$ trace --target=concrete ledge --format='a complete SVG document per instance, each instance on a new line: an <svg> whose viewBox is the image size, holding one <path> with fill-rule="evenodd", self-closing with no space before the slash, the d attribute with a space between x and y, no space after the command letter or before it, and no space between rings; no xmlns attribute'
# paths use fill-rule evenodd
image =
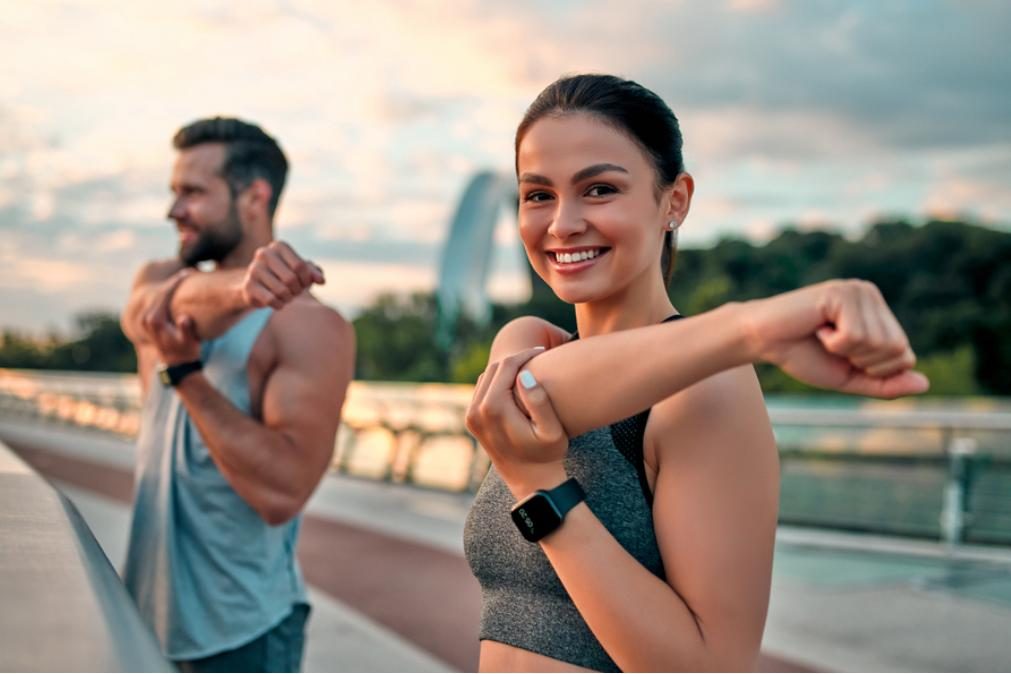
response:
<svg viewBox="0 0 1011 674"><path fill-rule="evenodd" d="M175 671L173 665L164 659L153 635L143 624L117 574L73 505L0 443L0 620L0 671Z"/></svg>

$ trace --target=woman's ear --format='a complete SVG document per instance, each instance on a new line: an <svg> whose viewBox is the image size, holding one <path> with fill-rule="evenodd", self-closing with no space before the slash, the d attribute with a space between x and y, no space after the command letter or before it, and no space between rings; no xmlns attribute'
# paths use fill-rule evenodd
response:
<svg viewBox="0 0 1011 674"><path fill-rule="evenodd" d="M683 223L688 214L694 189L694 179L688 172L681 172L668 192L668 209L666 215L668 222L676 222L675 229Z"/></svg>

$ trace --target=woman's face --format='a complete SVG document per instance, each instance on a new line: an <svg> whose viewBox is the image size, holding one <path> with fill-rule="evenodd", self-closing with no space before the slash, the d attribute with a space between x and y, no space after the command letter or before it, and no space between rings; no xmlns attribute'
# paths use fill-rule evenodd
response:
<svg viewBox="0 0 1011 674"><path fill-rule="evenodd" d="M655 196L656 172L648 157L629 137L591 115L580 113L544 117L531 126L519 145L517 163L519 178L519 222L521 239L534 269L562 300L573 304L605 299L652 275L652 282L660 281L660 252L669 215L669 199Z"/></svg>

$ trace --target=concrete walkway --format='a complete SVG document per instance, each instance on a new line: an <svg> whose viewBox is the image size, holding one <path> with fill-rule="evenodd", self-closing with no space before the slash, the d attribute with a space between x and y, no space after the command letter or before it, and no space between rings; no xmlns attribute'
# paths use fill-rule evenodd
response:
<svg viewBox="0 0 1011 674"><path fill-rule="evenodd" d="M763 650L765 670L904 671L998 671L1011 669L1011 550L964 548L956 558L936 544L783 528L777 544L772 597ZM476 667L477 588L462 557L462 528L471 497L333 476L325 480L308 507L299 554L310 585L315 610L310 625L306 666L308 671L443 671ZM132 447L128 442L76 429L44 428L0 420L0 437L74 499L114 564L122 561L127 527Z"/></svg>

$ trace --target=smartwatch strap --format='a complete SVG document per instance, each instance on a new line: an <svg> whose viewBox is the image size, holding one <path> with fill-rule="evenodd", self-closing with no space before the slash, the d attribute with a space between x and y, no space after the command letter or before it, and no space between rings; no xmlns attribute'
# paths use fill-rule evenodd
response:
<svg viewBox="0 0 1011 674"><path fill-rule="evenodd" d="M575 478L570 478L559 486L546 492L563 518L569 511L579 503L585 500L586 496L584 490Z"/></svg>
<svg viewBox="0 0 1011 674"><path fill-rule="evenodd" d="M203 369L203 363L199 360L167 366L164 370L165 376L163 379L163 383L169 386L177 386L188 375Z"/></svg>

